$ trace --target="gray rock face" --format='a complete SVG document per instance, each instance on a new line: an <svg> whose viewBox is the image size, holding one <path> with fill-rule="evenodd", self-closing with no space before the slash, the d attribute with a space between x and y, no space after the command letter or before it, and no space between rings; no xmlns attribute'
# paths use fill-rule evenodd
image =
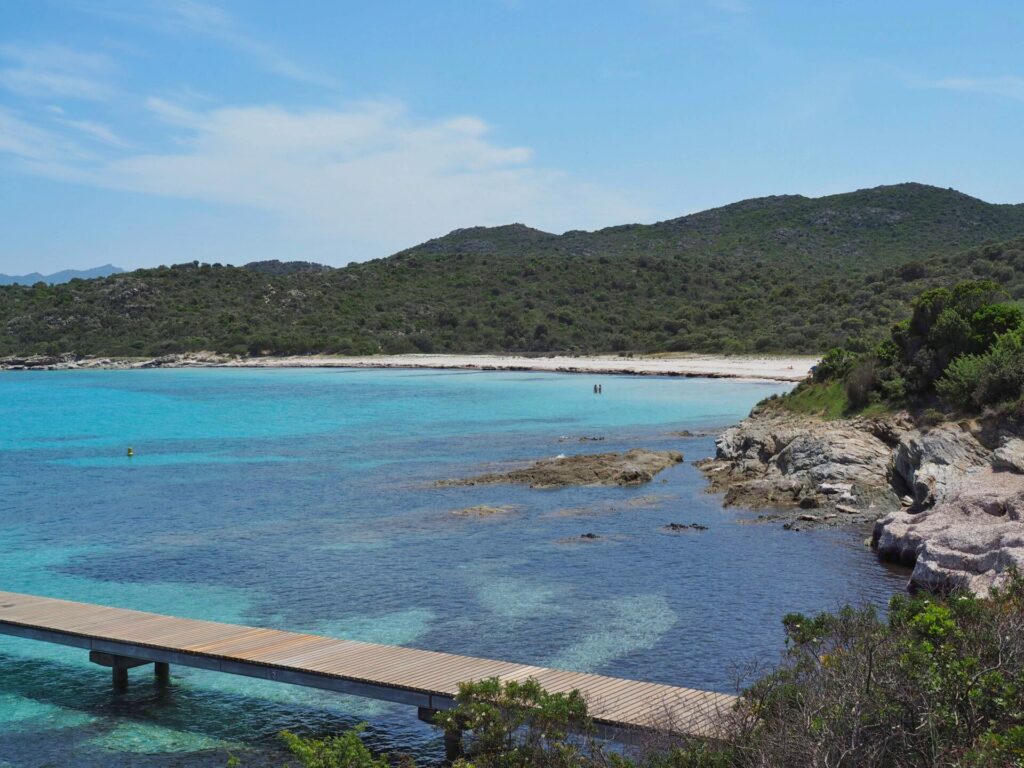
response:
<svg viewBox="0 0 1024 768"><path fill-rule="evenodd" d="M6 357L0 358L0 371L40 370L115 369L174 367L216 367L232 362L235 357L217 353L200 351L196 352L166 355L149 359L79 357L70 353L54 356Z"/></svg>
<svg viewBox="0 0 1024 768"><path fill-rule="evenodd" d="M643 449L635 449L622 453L613 453L569 456L541 460L528 467L501 473L492 473L472 478L441 481L440 486L467 486L483 484L517 483L536 488L552 488L588 485L622 486L639 485L650 481L659 472L684 460L682 454L675 451L654 451Z"/></svg>
<svg viewBox="0 0 1024 768"><path fill-rule="evenodd" d="M899 489L905 490L912 500L911 511L930 508L944 499L950 486L968 470L982 466L989 461L990 452L981 445L969 430L958 424L944 424L924 432L915 429L900 437L893 468L893 485Z"/></svg>
<svg viewBox="0 0 1024 768"><path fill-rule="evenodd" d="M910 588L937 591L964 589L983 594L1005 582L1011 565L1024 572L1024 439L1019 438L1019 426L1003 422L942 424L930 429L917 429L908 418L823 421L762 408L718 438L715 458L698 463L710 481L712 490L725 491L725 503L777 509L766 518L783 520L789 529L875 522L871 542L880 557L913 566Z"/></svg>
<svg viewBox="0 0 1024 768"><path fill-rule="evenodd" d="M998 448L992 453L991 462L994 469L1024 474L1024 440L1017 438L1009 438Z"/></svg>
<svg viewBox="0 0 1024 768"><path fill-rule="evenodd" d="M876 523L871 542L881 557L914 565L910 581L910 587L943 592L961 589L983 594L1005 583L1011 566L1024 572L1024 475L995 471L985 466L960 477L946 487L944 499L933 508L916 514L905 511L894 512Z"/></svg>
<svg viewBox="0 0 1024 768"><path fill-rule="evenodd" d="M860 521L870 522L886 512L899 508L899 500L888 483L893 449L878 435L886 433L870 421L826 421L767 410L756 410L747 420L723 433L716 443L716 457L698 464L710 481L712 490L725 492L725 503L747 506L821 510L824 514L802 516L803 522L824 525L837 525ZM783 511L778 517L788 517Z"/></svg>

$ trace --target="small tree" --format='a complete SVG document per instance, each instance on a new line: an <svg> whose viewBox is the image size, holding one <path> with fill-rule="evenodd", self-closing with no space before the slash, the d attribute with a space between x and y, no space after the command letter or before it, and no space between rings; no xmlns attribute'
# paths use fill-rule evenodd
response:
<svg viewBox="0 0 1024 768"><path fill-rule="evenodd" d="M365 724L361 724L339 735L318 739L302 737L288 731L282 732L281 737L290 751L299 759L303 768L390 768L390 763L386 757L375 758L359 736L365 728Z"/></svg>
<svg viewBox="0 0 1024 768"><path fill-rule="evenodd" d="M588 732L591 727L586 703L579 691L574 690L568 693L549 693L534 679L502 682L496 677L480 681L460 684L455 708L438 714L435 719L436 724L448 731L472 731L472 737L469 752L478 767L525 768L529 766L566 766L578 764L580 752L577 746L567 740L571 732Z"/></svg>

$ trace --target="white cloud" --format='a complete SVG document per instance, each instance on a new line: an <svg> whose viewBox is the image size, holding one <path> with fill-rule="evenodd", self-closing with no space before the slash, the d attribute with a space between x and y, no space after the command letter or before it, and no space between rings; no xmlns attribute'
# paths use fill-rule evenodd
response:
<svg viewBox="0 0 1024 768"><path fill-rule="evenodd" d="M8 154L28 163L56 163L77 164L88 160L91 156L75 143L59 134L31 123L12 111L0 107L0 153Z"/></svg>
<svg viewBox="0 0 1024 768"><path fill-rule="evenodd" d="M651 212L630 202L622 195L558 171L538 167L527 147L501 145L490 138L487 123L470 115L428 120L414 117L399 102L371 101L340 109L295 111L276 106L250 106L196 111L153 98L147 103L155 119L163 124L173 150L158 152L114 151L105 158L68 154L45 132L26 147L5 149L35 161L35 170L49 177L97 186L262 211L300 240L331 246L343 260L381 256L459 227L520 222L551 230L594 227L649 218ZM74 126L115 147L117 136L106 136L101 126L80 123Z"/></svg>
<svg viewBox="0 0 1024 768"><path fill-rule="evenodd" d="M83 53L60 46L49 45L36 47L9 44L0 46L0 57L8 65L0 69L0 87L24 96L35 98L67 97L86 100L99 101L109 99L113 91L104 80L111 69L110 60L99 54Z"/></svg>
<svg viewBox="0 0 1024 768"><path fill-rule="evenodd" d="M929 87L943 89L978 93L1003 97L1024 101L1024 77L1008 76L986 78L956 77L930 81L925 84Z"/></svg>
<svg viewBox="0 0 1024 768"><path fill-rule="evenodd" d="M88 120L73 120L63 119L60 122L76 130L90 139L94 141L114 147L127 148L128 144L109 127L103 124Z"/></svg>

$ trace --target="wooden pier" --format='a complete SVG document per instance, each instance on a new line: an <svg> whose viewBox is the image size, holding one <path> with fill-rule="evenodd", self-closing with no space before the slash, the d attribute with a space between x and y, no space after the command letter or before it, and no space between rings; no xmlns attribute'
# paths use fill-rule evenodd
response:
<svg viewBox="0 0 1024 768"><path fill-rule="evenodd" d="M168 684L171 664L289 683L419 707L420 718L428 719L432 712L454 707L459 683L497 677L503 681L535 679L550 692L582 692L600 736L628 742L652 728L688 735L714 737L719 731L721 717L735 702L734 696L673 686L445 653L191 619L0 591L0 634L88 649L91 661L111 668L115 688L128 685L128 669L152 663L158 683Z"/></svg>

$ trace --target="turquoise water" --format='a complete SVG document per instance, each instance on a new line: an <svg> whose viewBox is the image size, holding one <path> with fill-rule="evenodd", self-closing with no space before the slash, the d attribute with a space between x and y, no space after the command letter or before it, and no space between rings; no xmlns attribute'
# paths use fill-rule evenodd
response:
<svg viewBox="0 0 1024 768"><path fill-rule="evenodd" d="M784 386L740 381L511 373L351 370L158 370L109 372L14 373L0 375L0 588L192 617L297 630L731 691L734 663L775 659L783 646L779 619L787 611L829 609L846 600L880 602L903 585L862 550L862 534L846 532L790 533L777 526L751 525L749 512L722 509L689 461L713 453L712 437L682 438L675 431L712 429L738 420L757 401ZM174 667L172 687L162 690L140 669L127 693L111 692L108 670L88 664L84 651L0 637L0 765L164 766L223 765L229 752L243 756L247 765L280 764L276 733L285 728L319 734L365 721L374 746L410 751L428 761L439 756L438 736L407 708L271 683ZM681 449L689 460L641 488L582 488L546 491L506 486L435 488L434 482L562 453L616 450L639 446ZM448 512L477 504L514 507L499 519L462 519ZM660 529L668 522L701 522L708 531L671 536ZM602 540L575 544L571 539L592 530Z"/></svg>

